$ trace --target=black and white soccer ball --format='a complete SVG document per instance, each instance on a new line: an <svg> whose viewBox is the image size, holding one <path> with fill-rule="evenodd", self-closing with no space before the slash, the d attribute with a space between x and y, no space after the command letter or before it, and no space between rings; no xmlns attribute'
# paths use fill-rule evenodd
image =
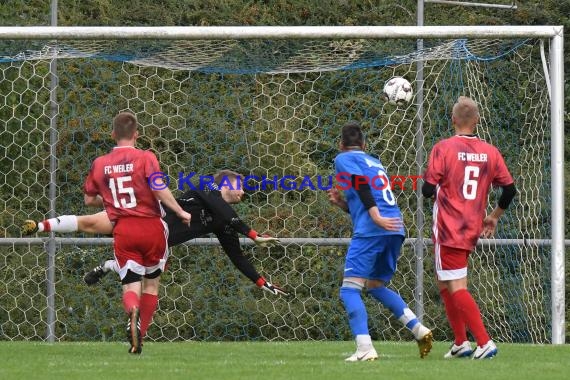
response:
<svg viewBox="0 0 570 380"><path fill-rule="evenodd" d="M384 100L394 105L403 106L408 105L412 99L413 95L413 91L412 86L409 81L402 77L397 76L393 77L386 82L383 89L383 96Z"/></svg>

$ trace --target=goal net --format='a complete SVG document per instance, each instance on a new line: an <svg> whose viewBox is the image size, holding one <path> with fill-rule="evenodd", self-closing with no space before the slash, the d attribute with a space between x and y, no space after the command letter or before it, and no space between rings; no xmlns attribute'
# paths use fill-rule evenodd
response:
<svg viewBox="0 0 570 380"><path fill-rule="evenodd" d="M333 172L332 160L338 152L339 130L349 119L362 122L369 153L378 156L391 175L403 176L393 190L404 215L407 237L392 285L414 309L423 310L423 322L434 330L436 340L450 340L451 335L435 283L430 236L432 202L419 197L413 178L424 171L428 153L435 142L451 135L450 110L459 95L470 96L480 104L481 118L477 134L500 148L515 179L519 193L500 222L495 240L479 245L471 257L469 284L493 339L504 342L550 342L551 331L550 266L551 247L542 241L551 238L550 103L538 39L482 39L425 40L425 48L416 51L416 41L403 39L299 39L201 40L2 41L0 53L0 111L2 231L5 243L0 254L0 339L43 339L48 325L45 240L21 241L18 227L24 218L44 219L50 211L50 133L54 125L57 132L54 152L57 160L55 209L58 215L90 213L83 205L82 184L93 158L111 149L110 122L117 112L128 109L136 114L142 127L139 147L153 150L171 179L170 188L179 195L179 173L205 175L227 168L252 176L244 203L235 206L239 215L256 230L284 238L284 247L266 249L244 244L245 253L264 276L292 292L289 299L266 296L237 271L212 239L172 248L169 271L162 277L159 309L149 332L150 340L257 340L352 339L338 295L344 256L352 229L348 216L328 204L327 194L317 186L320 177L324 188ZM97 241L86 235L68 235L56 241L55 272L55 339L60 340L123 340L123 318L118 281L107 277L95 288L86 288L81 275L113 253L108 240ZM373 339L406 341L413 338L387 311L365 296ZM415 94L411 105L402 108L385 103L380 96L386 79L401 75L411 82ZM55 106L50 101L50 64L56 60L58 82L54 89ZM291 176L286 186L260 186L263 178ZM418 66L422 65L424 107L418 107ZM490 192L489 207L496 205L500 190ZM300 186L307 176L315 186Z"/></svg>

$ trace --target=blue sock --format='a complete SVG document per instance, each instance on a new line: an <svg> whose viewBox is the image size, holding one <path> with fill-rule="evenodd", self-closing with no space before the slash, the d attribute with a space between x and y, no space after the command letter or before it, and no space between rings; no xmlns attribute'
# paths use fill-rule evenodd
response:
<svg viewBox="0 0 570 380"><path fill-rule="evenodd" d="M359 335L368 335L369 333L367 319L367 312L361 296L361 291L358 289L346 287L341 287L340 292L340 297L343 302L346 311L348 315L349 323L352 332L354 336Z"/></svg>
<svg viewBox="0 0 570 380"><path fill-rule="evenodd" d="M393 315L401 321L408 329L412 330L413 327L419 323L419 322L415 314L410 310L408 306L399 294L386 287L382 286L377 288L369 289L368 292L383 305L391 311Z"/></svg>

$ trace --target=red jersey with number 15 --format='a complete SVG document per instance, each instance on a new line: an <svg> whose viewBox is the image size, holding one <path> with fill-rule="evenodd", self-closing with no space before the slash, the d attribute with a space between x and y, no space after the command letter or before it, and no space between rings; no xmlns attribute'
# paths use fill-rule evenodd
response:
<svg viewBox="0 0 570 380"><path fill-rule="evenodd" d="M497 148L473 135L457 135L441 141L434 146L429 157L428 166L424 175L424 181L436 186L436 197L433 208L433 242L445 246L469 250L474 248L483 229L483 221L485 217L488 200L488 193L490 186L506 186L514 182L502 156Z"/></svg>
<svg viewBox="0 0 570 380"><path fill-rule="evenodd" d="M111 222L123 216L149 217L162 217L162 209L149 184L148 177L153 173L160 171L158 160L152 152L138 149L131 146L114 147L112 152L96 158L92 165L84 185L84 193L91 196L100 195L103 199L104 205Z"/></svg>

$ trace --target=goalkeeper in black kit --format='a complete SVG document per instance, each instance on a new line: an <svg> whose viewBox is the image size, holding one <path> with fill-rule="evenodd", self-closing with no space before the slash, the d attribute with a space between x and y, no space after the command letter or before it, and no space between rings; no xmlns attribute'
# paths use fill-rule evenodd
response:
<svg viewBox="0 0 570 380"><path fill-rule="evenodd" d="M185 224L170 210L163 206L166 213L163 219L167 224L169 230L168 243L169 247L175 246L196 238L212 233L217 237L224 251L236 268L259 287L275 295L289 295L286 291L278 285L268 282L264 277L260 275L242 251L239 240L238 233L246 236L253 240L256 245L263 247L272 247L280 242L277 238L258 234L240 219L230 204L240 203L244 193L238 183L240 177L238 173L228 170L222 170L213 176L213 182L207 183L204 189L189 190L176 199L183 209L192 215L190 225ZM38 232L81 232L111 235L113 227L105 211L99 213L90 215L66 215L38 222L31 220L26 220L22 226L22 235L28 235ZM117 271L115 260L108 260L84 275L84 281L89 285L94 285L110 271Z"/></svg>

